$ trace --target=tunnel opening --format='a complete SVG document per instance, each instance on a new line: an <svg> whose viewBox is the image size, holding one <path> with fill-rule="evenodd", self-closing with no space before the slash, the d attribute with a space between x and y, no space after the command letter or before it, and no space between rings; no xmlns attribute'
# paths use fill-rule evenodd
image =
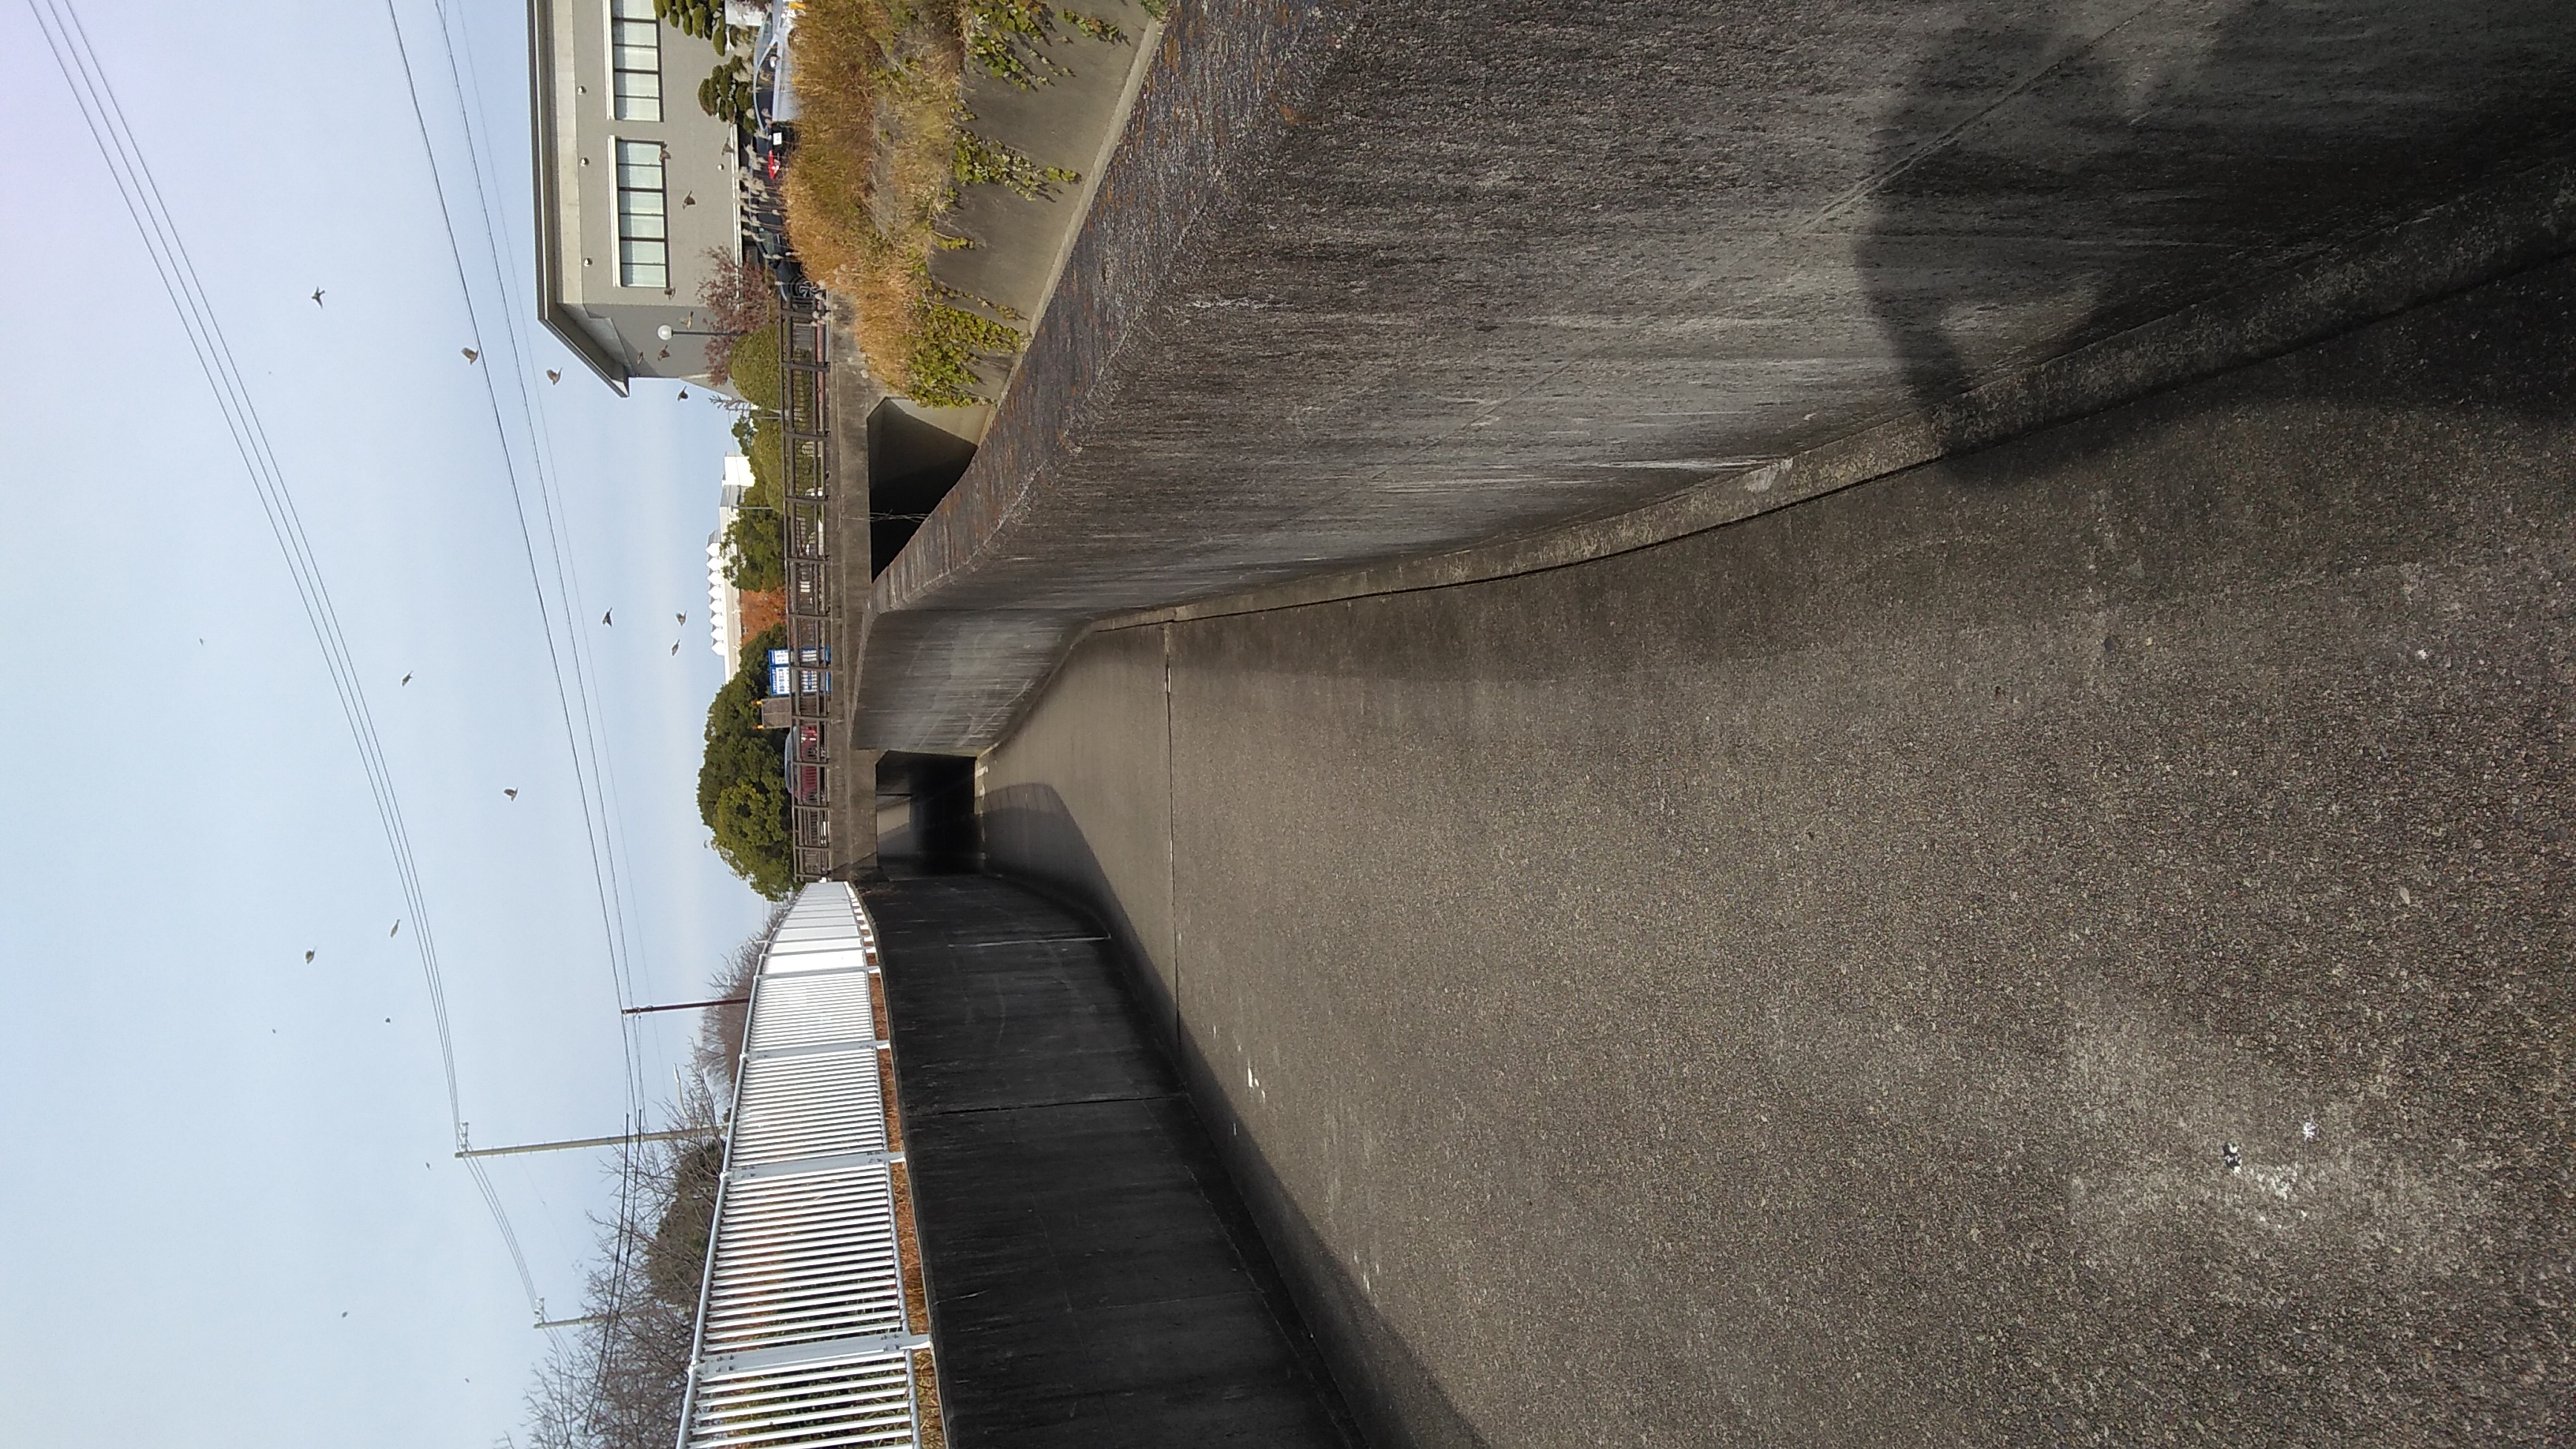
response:
<svg viewBox="0 0 2576 1449"><path fill-rule="evenodd" d="M986 408L924 408L901 399L888 398L873 409L867 417L871 574L882 574L965 471L976 453L974 438Z"/></svg>
<svg viewBox="0 0 2576 1449"><path fill-rule="evenodd" d="M927 872L971 871L979 867L981 842L976 811L974 757L889 751L877 761L878 858L888 862L902 862Z"/></svg>

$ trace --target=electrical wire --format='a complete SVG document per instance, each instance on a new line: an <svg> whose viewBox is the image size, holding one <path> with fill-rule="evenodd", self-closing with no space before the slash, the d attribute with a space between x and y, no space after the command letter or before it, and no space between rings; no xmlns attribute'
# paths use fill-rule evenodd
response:
<svg viewBox="0 0 2576 1449"><path fill-rule="evenodd" d="M461 1150L466 1138L451 1024L430 914L397 793L349 646L282 469L198 274L119 102L70 0L26 0L186 333L271 528L326 666L391 854L432 1010L453 1133ZM544 1309L514 1227L478 1160L466 1159L537 1319Z"/></svg>
<svg viewBox="0 0 2576 1449"><path fill-rule="evenodd" d="M474 344L490 361L483 374L488 409L520 527L523 552L544 627L559 710L576 777L613 987L617 998L628 1129L620 1150L617 1203L599 1373L607 1372L606 1350L624 1307L631 1267L639 1145L633 1138L644 1129L643 1027L625 1008L639 1000L619 858L622 832L614 799L613 766L594 703L592 674L579 627L577 570L571 565L566 512L559 506L550 465L551 445L532 393L525 350L509 299L509 272L502 262L486 177L447 9L441 0L432 0L462 130L489 261L502 296L503 337L528 437L529 468L553 567L555 594L550 607L535 550L525 497L495 375L502 359L489 350L397 7L386 0L387 14ZM554 635L559 615L565 639L559 654ZM567 687L565 655L572 665Z"/></svg>
<svg viewBox="0 0 2576 1449"><path fill-rule="evenodd" d="M600 844L595 784L574 718L573 689L567 685L563 657L567 647L556 640L556 607L569 601L548 599L538 561L515 449L510 444L492 368L486 367L481 378L517 519L527 572L545 627L545 641L567 748L572 757L604 938L608 941L613 988L620 1008L634 1003L624 967L616 909ZM478 353L486 352L486 343L427 122L394 0L386 0L386 10L466 313L469 335ZM641 1105L641 1078L630 1035L621 1030L621 1049L627 1060L626 1088L630 1113ZM578 635L577 623L566 616L564 624L567 635Z"/></svg>
<svg viewBox="0 0 2576 1449"><path fill-rule="evenodd" d="M613 750L594 703L595 673L576 621L583 616L577 559L570 545L569 509L560 500L550 438L537 402L518 310L511 303L511 269L503 264L482 144L466 99L471 72L459 63L450 12L442 0L432 0L466 151L489 265L502 300L503 332L521 420L526 429L529 458L564 619L574 696L589 754L594 797L600 804L600 834L616 934L611 948L623 982L622 1007L647 997L646 970L637 964L640 929L630 939L631 912L624 888L622 809L617 805ZM642 1026L631 1016L620 1015L621 1028L637 1034L639 1061ZM636 1077L638 1096L643 1092L640 1064Z"/></svg>

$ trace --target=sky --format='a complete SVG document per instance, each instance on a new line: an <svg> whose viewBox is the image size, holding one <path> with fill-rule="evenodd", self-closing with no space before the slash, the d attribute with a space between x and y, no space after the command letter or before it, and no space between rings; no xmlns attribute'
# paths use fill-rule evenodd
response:
<svg viewBox="0 0 2576 1449"><path fill-rule="evenodd" d="M530 1372L545 1348L499 1233L459 1163L413 921L323 658L222 415L25 0L0 10L0 315L18 363L0 406L0 668L0 976L0 1088L17 1110L0 1203L0 1444L485 1446L520 1426ZM461 358L474 336L381 0L237 0L218 6L80 0L79 12L248 382L340 618L402 806L442 964L463 1115L480 1145L616 1133L626 1108L609 923L623 929L636 999L690 1000L766 909L715 858L693 804L701 728L722 667L707 643L705 563L728 417L666 382L618 399L533 320L525 6L518 0L445 0L466 84L451 85L430 0L396 0L483 323L483 361ZM600 1152L495 1159L494 1179L550 1312L569 1315L613 1185ZM597 874L502 437L506 430L550 597L538 459L570 544L564 579L583 657L604 760L615 892ZM646 1017L640 1075L664 1099L695 1023L688 1012ZM460 118L459 89L481 139L503 273L492 268ZM497 431L480 368L503 368L504 428ZM519 379L534 379L535 428L515 410ZM511 358L505 305L527 351Z"/></svg>

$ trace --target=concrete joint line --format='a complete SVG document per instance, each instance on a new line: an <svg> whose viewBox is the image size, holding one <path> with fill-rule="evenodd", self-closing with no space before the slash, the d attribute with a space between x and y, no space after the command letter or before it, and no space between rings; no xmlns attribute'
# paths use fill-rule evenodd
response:
<svg viewBox="0 0 2576 1449"><path fill-rule="evenodd" d="M1044 1110L1058 1108L1133 1102L1183 1099L1184 1093L1177 1091L1169 1091L1064 1099L1042 1102L1005 1103L973 1107L934 1109L922 1113L923 1116L952 1117L1003 1112Z"/></svg>

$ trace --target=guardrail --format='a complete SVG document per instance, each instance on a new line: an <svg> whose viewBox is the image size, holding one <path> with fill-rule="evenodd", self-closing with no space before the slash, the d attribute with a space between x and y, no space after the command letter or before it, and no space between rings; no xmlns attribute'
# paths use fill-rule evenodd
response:
<svg viewBox="0 0 2576 1449"><path fill-rule="evenodd" d="M907 1308L893 1167L903 1159L889 1145L881 1073L887 1067L871 979L879 964L873 929L847 884L821 881L802 890L768 945L753 987L682 1415L679 1449L777 1445L918 1446L926 1324L912 1323Z"/></svg>

